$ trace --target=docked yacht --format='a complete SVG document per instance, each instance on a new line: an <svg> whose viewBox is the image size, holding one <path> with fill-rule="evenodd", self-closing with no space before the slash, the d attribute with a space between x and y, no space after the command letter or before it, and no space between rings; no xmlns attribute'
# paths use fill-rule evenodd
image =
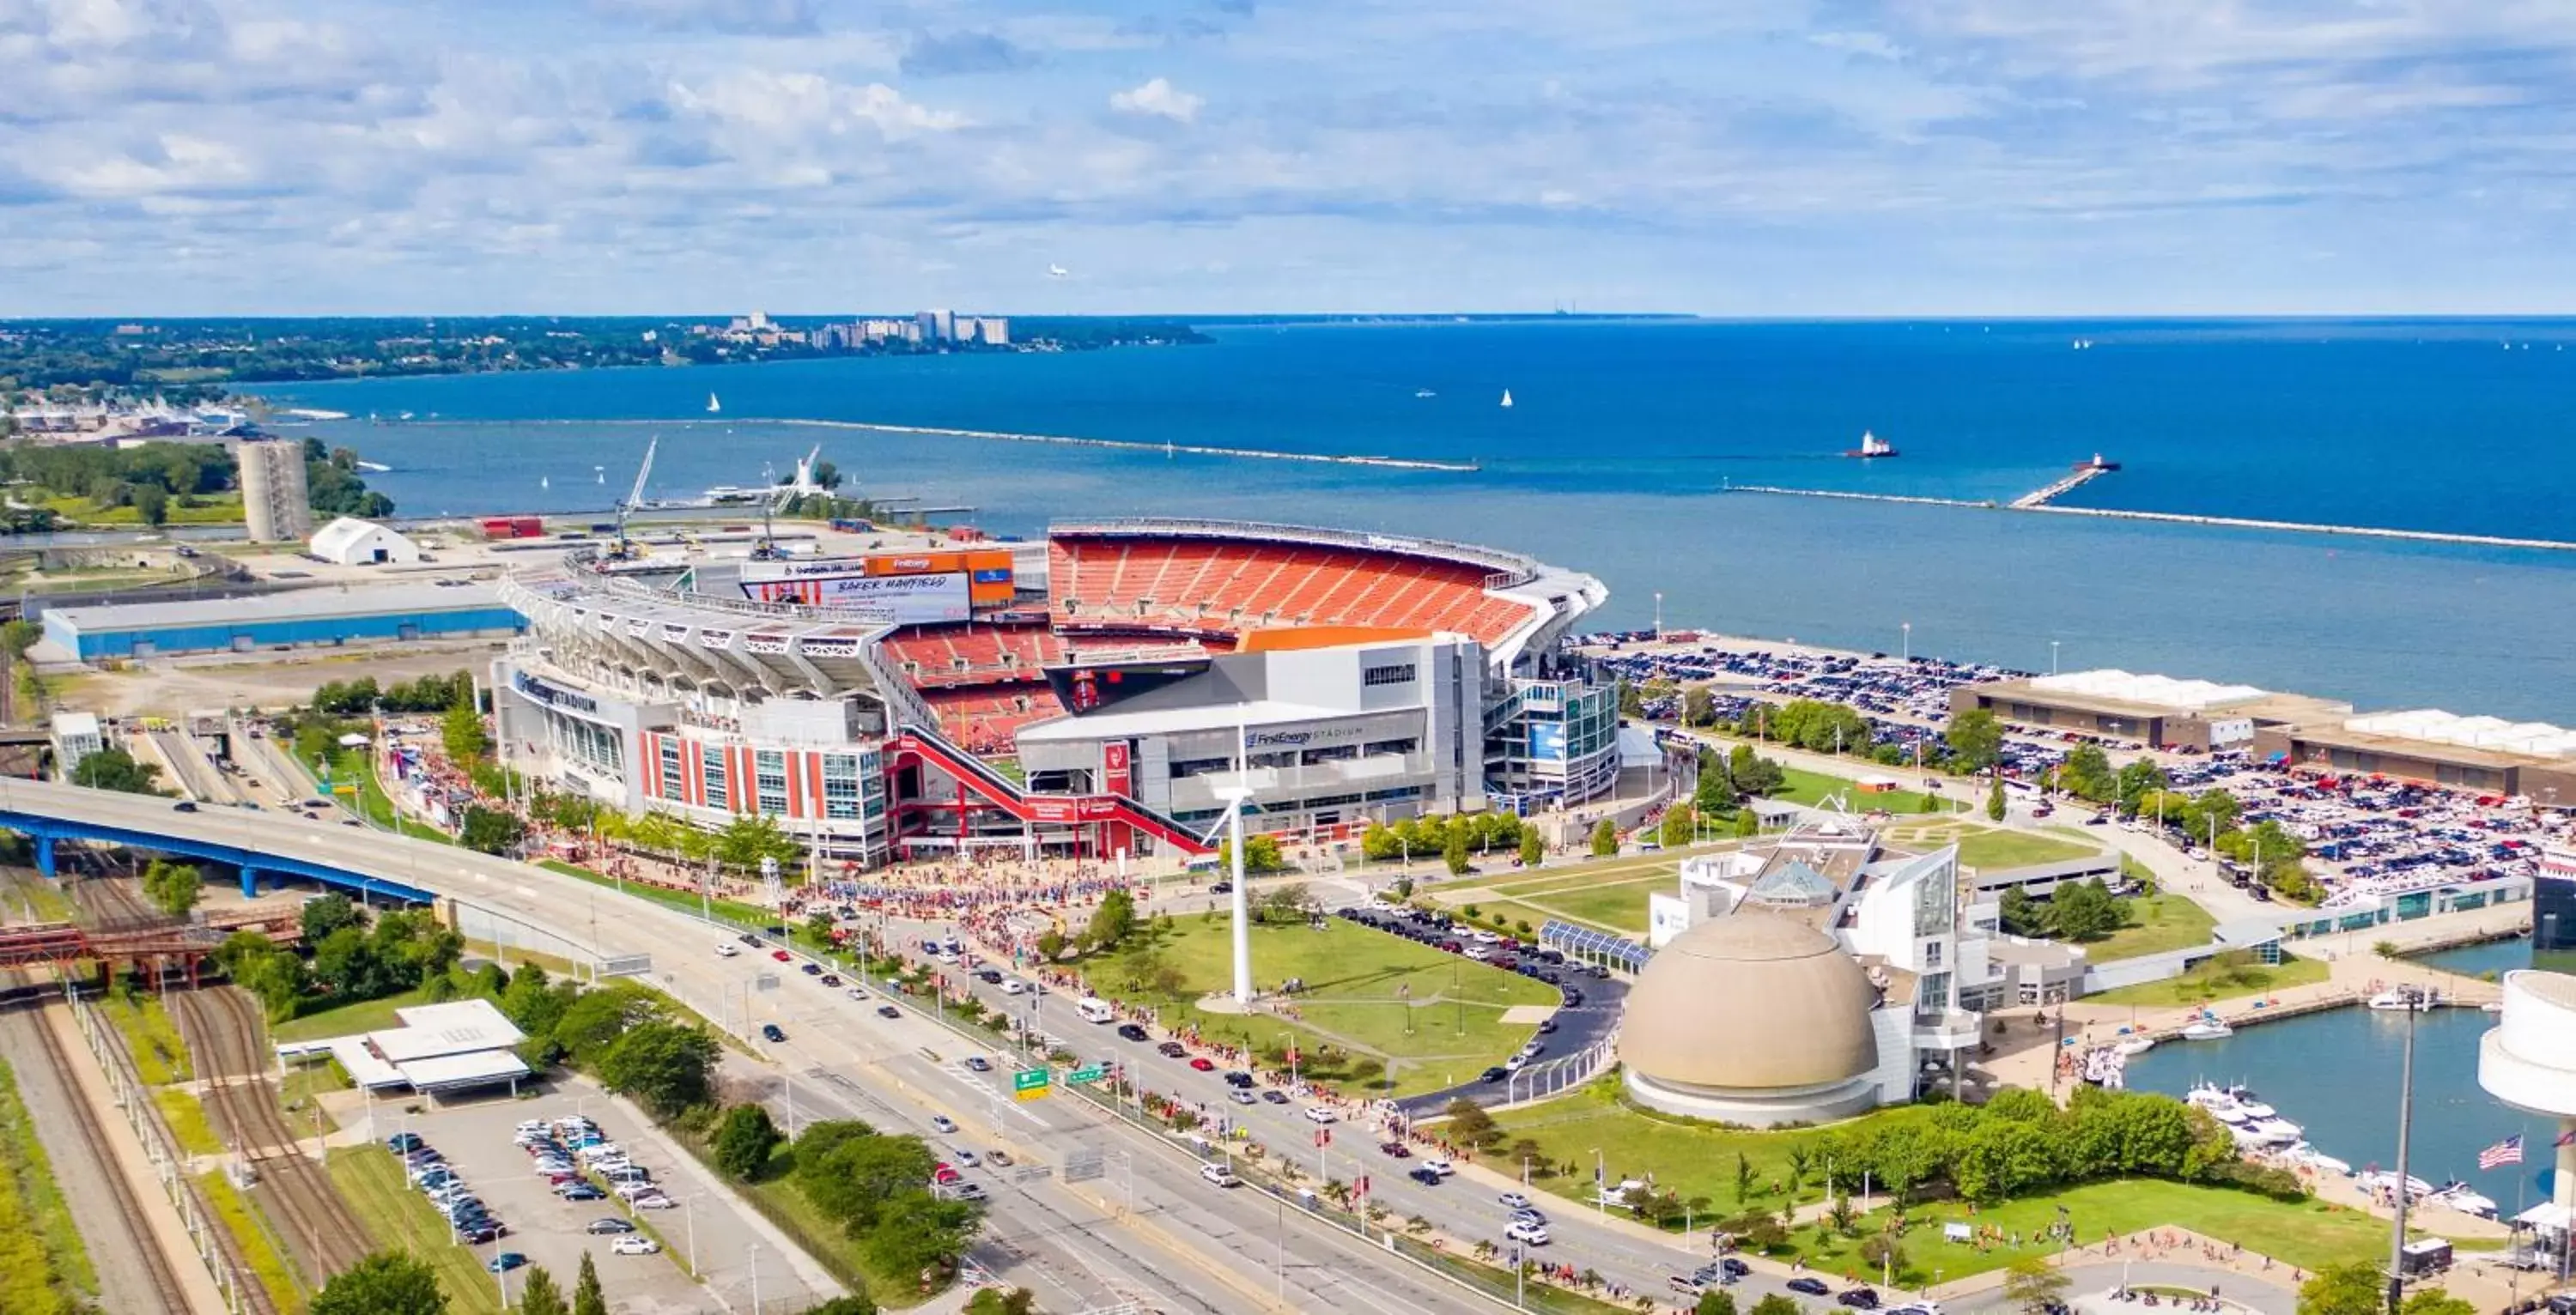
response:
<svg viewBox="0 0 2576 1315"><path fill-rule="evenodd" d="M2327 1154L2305 1141L2301 1141L2284 1151L2284 1157L2292 1162L2307 1166L2321 1172L2350 1176L2353 1171L2348 1162Z"/></svg>
<svg viewBox="0 0 2576 1315"><path fill-rule="evenodd" d="M2225 1021L2213 1017L2205 1016L2196 1019L2179 1031L2182 1039L2195 1041L2223 1039L2233 1035L2233 1029Z"/></svg>
<svg viewBox="0 0 2576 1315"><path fill-rule="evenodd" d="M2157 1044L2152 1037L2139 1033L2119 1041L2113 1048L2115 1052L2123 1056L2134 1056L2145 1053Z"/></svg>
<svg viewBox="0 0 2576 1315"><path fill-rule="evenodd" d="M2491 1220L2497 1216L2498 1207L2495 1201L2476 1191L2463 1181L2453 1180L2432 1194L2430 1199L2462 1213Z"/></svg>
<svg viewBox="0 0 2576 1315"><path fill-rule="evenodd" d="M2438 991L2428 990L2419 992L2402 989L2390 989L2372 996L2367 1002L2368 1009L2385 1012L2428 1011L2441 1003Z"/></svg>
<svg viewBox="0 0 2576 1315"><path fill-rule="evenodd" d="M2357 1180L2361 1186L2374 1194L2393 1190L2398 1178L2391 1172L2374 1170L2357 1175ZM2406 1193L2410 1199L2421 1199L2431 1196L2434 1190L2430 1184L2419 1178L2409 1175L2404 1180Z"/></svg>

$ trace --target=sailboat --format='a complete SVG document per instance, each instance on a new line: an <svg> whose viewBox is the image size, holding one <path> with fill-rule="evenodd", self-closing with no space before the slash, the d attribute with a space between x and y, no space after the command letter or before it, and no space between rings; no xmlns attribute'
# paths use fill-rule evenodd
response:
<svg viewBox="0 0 2576 1315"><path fill-rule="evenodd" d="M545 489L550 488L550 477L546 476L541 476L540 485L541 489Z"/></svg>
<svg viewBox="0 0 2576 1315"><path fill-rule="evenodd" d="M1510 391L1508 388L1503 391L1499 405L1504 408L1509 408L1513 406L1514 402Z"/></svg>
<svg viewBox="0 0 2576 1315"><path fill-rule="evenodd" d="M709 395L706 410L710 414L717 414L721 412L721 405L716 393L711 391Z"/></svg>

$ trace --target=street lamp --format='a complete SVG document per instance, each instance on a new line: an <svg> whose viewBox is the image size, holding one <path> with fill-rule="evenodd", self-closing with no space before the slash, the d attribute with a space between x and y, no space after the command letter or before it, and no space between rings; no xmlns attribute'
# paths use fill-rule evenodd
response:
<svg viewBox="0 0 2576 1315"><path fill-rule="evenodd" d="M1596 1202L1597 1212L1601 1217L1606 1218L1606 1162L1601 1148L1593 1148L1592 1152L1596 1158Z"/></svg>

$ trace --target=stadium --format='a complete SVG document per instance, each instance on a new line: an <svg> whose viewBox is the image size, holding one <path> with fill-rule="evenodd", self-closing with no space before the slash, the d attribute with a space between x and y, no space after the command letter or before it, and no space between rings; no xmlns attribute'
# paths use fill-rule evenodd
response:
<svg viewBox="0 0 2576 1315"><path fill-rule="evenodd" d="M1374 820L1501 807L1526 813L1608 792L1619 771L1615 693L1563 650L1572 623L1607 600L1600 581L1511 553L1453 543L1289 526L1194 520L1120 520L1058 525L1036 546L630 561L587 547L508 574L500 595L530 626L491 672L500 753L514 767L632 814L656 809L706 828L764 813L828 858L872 864L911 854L979 847L1098 857L1204 852L1224 810L1215 786L1244 760L1249 828L1339 838Z"/></svg>

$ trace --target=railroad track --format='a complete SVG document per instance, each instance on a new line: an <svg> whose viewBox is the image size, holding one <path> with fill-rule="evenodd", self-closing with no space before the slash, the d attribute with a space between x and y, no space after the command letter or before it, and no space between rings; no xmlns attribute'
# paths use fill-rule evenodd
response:
<svg viewBox="0 0 2576 1315"><path fill-rule="evenodd" d="M151 1237L145 1203L117 1162L99 1110L83 1098L71 1057L44 1015L46 1009L29 1010L26 1021L39 1040L39 1049L69 1094L74 1134L112 1197L116 1211L135 1233L135 1259L159 1300L159 1309L174 1312L189 1309L189 1296L161 1246ZM0 988L23 985L20 974L0 971ZM235 1273L246 1272L236 1261Z"/></svg>
<svg viewBox="0 0 2576 1315"><path fill-rule="evenodd" d="M209 1104L233 1146L257 1170L263 1199L276 1207L282 1234L303 1252L308 1274L317 1288L331 1276L354 1265L371 1250L370 1242L330 1180L324 1167L297 1149L297 1137L279 1108L277 1088L267 1079L262 1020L253 999L236 987L169 992L166 998L196 1057Z"/></svg>

